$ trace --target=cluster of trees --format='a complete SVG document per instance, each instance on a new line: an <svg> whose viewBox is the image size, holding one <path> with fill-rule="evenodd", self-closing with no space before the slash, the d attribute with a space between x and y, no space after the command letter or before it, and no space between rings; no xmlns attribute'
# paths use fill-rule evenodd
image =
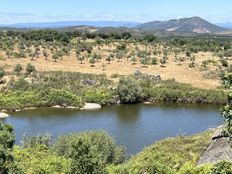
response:
<svg viewBox="0 0 232 174"><path fill-rule="evenodd" d="M39 135L32 137L24 137L21 146L15 146L15 137L13 127L7 124L0 123L0 174L26 174L31 173L35 174L40 173L52 174L56 173L89 174L106 174L106 167L110 165L117 165L123 163L126 158L125 150L124 147L116 146L115 141L104 131L77 133L59 137L55 142L50 135Z"/></svg>
<svg viewBox="0 0 232 174"><path fill-rule="evenodd" d="M178 83L172 80L159 82L152 76L147 75L137 76L120 77L118 84L108 79L103 75L99 75L63 72L37 72L31 74L29 79L27 74L22 74L18 80L11 80L1 89L0 100L0 109L16 110L28 107L47 107L57 105L65 107L69 106L82 107L84 102L89 102L98 103L102 105L113 104L119 101L122 103L136 103L144 101L159 102L157 101L166 102L164 101L183 103L201 103L222 104L226 103L226 93L222 90L207 90L194 88L190 85ZM66 85L64 87L64 81Z"/></svg>
<svg viewBox="0 0 232 174"><path fill-rule="evenodd" d="M195 54L201 51L214 53L218 58L217 62L221 63L216 65L219 71L228 70L226 71L231 71L231 66L228 61L232 54L231 41L226 39L217 38L179 37L175 38L159 39L154 35L145 33L143 36L136 37L132 36L130 32L108 33L75 31L69 32L50 30L35 30L31 31L14 31L0 32L0 50L3 51L6 58L25 58L29 57L32 62L39 58L43 58L46 60L50 59L50 58L56 62L64 58L68 58L75 53L78 62L82 63L87 61L93 68L97 62L105 61L110 63L115 60L119 61L124 60L130 61L133 66L139 62L144 69L149 65L159 65L164 68L169 61L169 57L174 55L176 64L180 65L185 61L189 61L189 67L192 68L197 67ZM101 54L97 53L105 46L109 47L108 54ZM209 62L204 61L199 67L203 67L206 71L209 63ZM107 64L104 64L102 69L106 71ZM92 41L85 40L90 38Z"/></svg>

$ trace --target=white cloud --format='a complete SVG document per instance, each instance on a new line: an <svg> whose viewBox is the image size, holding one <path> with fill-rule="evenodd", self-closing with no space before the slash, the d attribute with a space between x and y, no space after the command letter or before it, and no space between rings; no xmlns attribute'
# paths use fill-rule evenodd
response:
<svg viewBox="0 0 232 174"><path fill-rule="evenodd" d="M188 16L184 16L179 14L173 14L169 13L164 16L148 14L128 15L118 14L104 13L102 12L97 14L79 15L62 15L46 14L42 14L20 13L16 13L0 12L0 24L4 24L23 23L44 22L65 21L104 21L108 20L109 21L124 21L141 22L145 22L157 20L165 20L178 18L185 17L198 16L193 14ZM212 22L225 22L232 21L232 15L209 15L205 16L200 16Z"/></svg>

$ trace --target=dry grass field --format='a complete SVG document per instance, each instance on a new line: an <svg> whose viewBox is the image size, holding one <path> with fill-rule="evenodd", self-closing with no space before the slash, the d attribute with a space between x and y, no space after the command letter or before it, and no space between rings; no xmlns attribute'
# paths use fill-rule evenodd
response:
<svg viewBox="0 0 232 174"><path fill-rule="evenodd" d="M64 55L63 59L56 62L50 57L46 60L42 55L34 60L33 61L28 58L15 58L0 60L0 66L5 67L6 71L13 71L15 65L19 63L24 67L29 63L33 64L36 67L37 71L59 71L80 72L85 73L106 74L109 79L113 74L125 75L134 74L135 70L139 70L144 73L153 74L160 74L163 80L171 79L175 79L176 81L190 84L196 87L207 89L212 89L218 87L220 84L218 79L207 79L203 77L205 72L201 70L200 66L202 61L206 60L209 57L216 60L216 57L209 53L200 53L196 54L196 68L189 68L190 61L185 61L179 64L174 61L174 55L168 55L169 59L164 68L159 65L148 65L144 68L139 61L134 66L131 61L124 59L120 61L114 60L109 64L103 59L98 62L96 62L94 67L91 67L89 62L86 59L82 64L78 61L74 52L73 51L69 57L65 56ZM212 67L208 68L212 70L215 69L212 65ZM105 65L105 69L103 72L103 63ZM103 50L102 55L106 54ZM100 52L98 49L96 52Z"/></svg>

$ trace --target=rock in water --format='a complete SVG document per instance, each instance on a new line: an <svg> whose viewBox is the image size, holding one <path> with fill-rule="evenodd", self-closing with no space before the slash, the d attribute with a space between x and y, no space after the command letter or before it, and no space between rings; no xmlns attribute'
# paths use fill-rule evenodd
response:
<svg viewBox="0 0 232 174"><path fill-rule="evenodd" d="M101 105L94 103L86 103L84 107L80 109L83 110L94 110L101 109Z"/></svg>
<svg viewBox="0 0 232 174"><path fill-rule="evenodd" d="M9 115L5 113L0 113L0 118L5 118L9 117Z"/></svg>

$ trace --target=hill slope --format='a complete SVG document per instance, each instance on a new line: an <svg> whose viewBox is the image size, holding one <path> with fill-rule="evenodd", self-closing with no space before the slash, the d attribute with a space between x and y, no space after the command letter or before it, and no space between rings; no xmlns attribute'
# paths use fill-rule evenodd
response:
<svg viewBox="0 0 232 174"><path fill-rule="evenodd" d="M135 27L141 30L164 30L172 32L176 32L193 33L220 33L226 31L227 29L220 27L209 22L199 17L191 17L193 18L188 18L174 19L167 21L157 21L145 23L137 26Z"/></svg>

